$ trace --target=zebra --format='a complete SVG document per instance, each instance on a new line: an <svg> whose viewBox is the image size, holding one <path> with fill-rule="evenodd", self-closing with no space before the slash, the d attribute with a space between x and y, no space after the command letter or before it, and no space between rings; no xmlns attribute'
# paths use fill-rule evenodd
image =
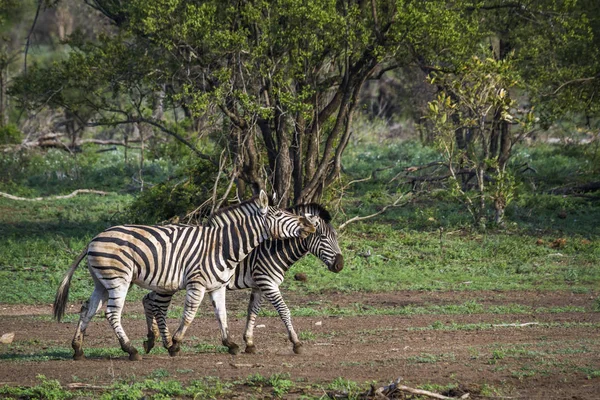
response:
<svg viewBox="0 0 600 400"><path fill-rule="evenodd" d="M253 332L257 316L260 310L264 296L268 299L278 312L287 330L288 336L293 345L293 351L297 354L301 353L302 345L293 327L289 309L283 299L279 287L284 279L284 275L291 266L309 252L318 257L325 263L330 271L337 273L341 271L344 264L335 229L330 225L331 217L328 211L319 204L313 203L293 207L287 210L297 215L308 214L317 216L316 233L305 238L294 238L282 240L271 240L263 242L240 263L227 287L228 291L251 288L252 292L249 303L244 339L246 346L245 353L256 353L256 348L253 339ZM155 337L161 334L165 344L164 338L169 336L165 318L170 296L151 292L143 298L148 327L148 338L143 344L147 353L153 348ZM239 349L229 347L230 339L223 338L223 344L229 348L229 352L235 354ZM226 321L220 323L226 325Z"/></svg>
<svg viewBox="0 0 600 400"><path fill-rule="evenodd" d="M106 316L117 336L123 351L128 352L130 360L140 360L141 356L129 340L121 324L121 313L129 286L133 283L158 293L171 295L180 289L186 289L184 312L178 329L168 344L169 354L173 356L179 353L181 342L206 292L210 295L220 322L225 320L225 292L227 284L239 262L263 241L272 238L281 239L295 237L304 238L315 232L315 217L297 215L269 206L267 194L261 190L260 195L241 203L221 210L214 214L205 225L198 226L178 225L151 226L137 225L123 225L110 228L96 236L86 247L70 267L57 291L54 306L54 316L59 322L65 311L70 283L75 270L87 254L88 268L96 286L89 300L82 305L79 322L72 343L75 361L85 358L82 348L84 334L90 320L105 302L107 306ZM222 336L228 337L227 324L221 326ZM234 348L234 343L227 343Z"/></svg>

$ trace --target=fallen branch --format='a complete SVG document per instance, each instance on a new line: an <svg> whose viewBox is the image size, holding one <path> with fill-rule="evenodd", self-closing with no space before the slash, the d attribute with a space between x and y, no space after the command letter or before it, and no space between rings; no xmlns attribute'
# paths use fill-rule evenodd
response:
<svg viewBox="0 0 600 400"><path fill-rule="evenodd" d="M400 177L403 173L410 172L414 172L432 167L445 166L447 167L447 164L442 162L433 162L423 165L416 166L412 166L404 168L403 171L394 176L389 182L390 183L394 181Z"/></svg>
<svg viewBox="0 0 600 400"><path fill-rule="evenodd" d="M8 194L9 193L0 192L0 197L3 197L19 201L46 201L51 200L66 199L74 197L79 194L86 193L104 195L112 194L110 192L106 192L97 190L87 189L78 189L67 195L62 195L46 197L27 198L21 197L16 196Z"/></svg>
<svg viewBox="0 0 600 400"><path fill-rule="evenodd" d="M337 229L342 230L350 223L359 221L372 218L381 214L382 214L390 208L395 207L401 207L409 203L409 201L404 202L406 203L399 204L400 201L405 198L406 194L403 194L398 198L391 204L387 205L377 212L370 215L364 216L356 216L350 219L342 224ZM410 196L410 193L407 194Z"/></svg>
<svg viewBox="0 0 600 400"><path fill-rule="evenodd" d="M446 396L436 393L425 390L412 388L404 385L401 385L400 382L402 378L398 378L397 380L389 385L374 390L374 387L372 387L367 396L373 396L379 399L390 399L392 395L396 392L401 391L406 392L417 395L430 397L432 398L446 400L455 400L457 397L450 397ZM459 398L461 399L465 399L469 398L470 393L466 393Z"/></svg>
<svg viewBox="0 0 600 400"><path fill-rule="evenodd" d="M559 187L548 190L548 194L563 195L579 193L586 193L600 190L600 181L596 181L594 182L589 182L585 184L574 186Z"/></svg>
<svg viewBox="0 0 600 400"><path fill-rule="evenodd" d="M75 382L74 383L70 383L65 386L69 389L86 389L101 390L105 390L109 388L108 386L101 386L83 383Z"/></svg>
<svg viewBox="0 0 600 400"><path fill-rule="evenodd" d="M491 326L496 327L523 327L533 325L539 325L539 323L537 322L527 322L529 323L524 323L518 324L520 323L504 324L494 324Z"/></svg>

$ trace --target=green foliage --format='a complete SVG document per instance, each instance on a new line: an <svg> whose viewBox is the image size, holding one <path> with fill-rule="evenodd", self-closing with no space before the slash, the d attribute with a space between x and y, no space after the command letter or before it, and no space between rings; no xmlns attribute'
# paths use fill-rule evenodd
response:
<svg viewBox="0 0 600 400"><path fill-rule="evenodd" d="M503 223L504 208L513 200L515 188L514 177L505 167L510 155L510 148L498 151L499 132L502 123L518 123L522 132L530 129L534 120L531 112L519 119L509 114L516 103L509 95L509 90L518 84L514 68L509 60L482 59L474 57L452 74L433 74L429 76L430 83L439 85L443 91L436 99L430 102L427 117L432 121L435 134L435 141L450 175L450 193L464 204L473 217L474 224L485 228L487 221L487 208L491 203L495 212L494 223L499 224ZM467 185L469 172L475 176L474 191ZM512 128L510 139L507 131L503 140L512 141L517 136ZM487 185L486 180L493 182Z"/></svg>
<svg viewBox="0 0 600 400"><path fill-rule="evenodd" d="M0 386L0 394L9 398L13 396L20 398L42 399L47 400L58 400L67 399L75 397L75 394L63 388L57 380L52 379L48 379L43 375L39 375L36 377L40 380L40 384L37 385L30 388L12 387L6 385L4 386Z"/></svg>
<svg viewBox="0 0 600 400"><path fill-rule="evenodd" d="M8 124L0 127L0 145L13 144L20 144L22 140L23 136L17 126L13 124Z"/></svg>
<svg viewBox="0 0 600 400"><path fill-rule="evenodd" d="M359 399L364 392L364 391L361 387L357 382L338 377L330 383L328 384L327 389L338 392L340 392L348 399Z"/></svg>
<svg viewBox="0 0 600 400"><path fill-rule="evenodd" d="M176 217L182 218L189 213L195 210L213 196L213 188L218 172L217 168L212 164L203 160L198 160L182 171L181 175L154 186L140 194L130 206L127 212L127 218L130 222L151 224L163 222ZM210 214L210 208L205 207L194 216L197 221ZM221 185L221 189L216 194L222 196L224 190Z"/></svg>
<svg viewBox="0 0 600 400"><path fill-rule="evenodd" d="M250 386L256 387L271 386L272 388L272 392L275 397L280 398L290 391L294 386L294 382L290 380L290 375L286 373L276 374L271 375L269 378L264 377L258 373L247 377L246 383Z"/></svg>

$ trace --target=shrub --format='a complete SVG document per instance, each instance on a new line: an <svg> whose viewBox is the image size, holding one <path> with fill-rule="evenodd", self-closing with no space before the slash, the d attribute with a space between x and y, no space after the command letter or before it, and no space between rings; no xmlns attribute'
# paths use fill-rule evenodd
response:
<svg viewBox="0 0 600 400"><path fill-rule="evenodd" d="M0 144L6 145L9 144L17 144L21 143L23 138L22 132L18 129L16 125L12 124L8 124L0 128Z"/></svg>

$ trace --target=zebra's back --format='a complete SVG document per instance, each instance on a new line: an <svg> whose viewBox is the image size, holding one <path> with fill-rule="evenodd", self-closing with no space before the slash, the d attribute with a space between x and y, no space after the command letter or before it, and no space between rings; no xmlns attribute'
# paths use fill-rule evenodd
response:
<svg viewBox="0 0 600 400"><path fill-rule="evenodd" d="M179 225L153 226L134 225L123 225L110 228L96 236L90 243L88 250L88 261L90 270L95 277L104 282L112 281L116 284L121 280L135 283L142 287L159 292L173 292L185 287L186 275L186 266L191 265L198 256L203 245L202 234L202 227Z"/></svg>

